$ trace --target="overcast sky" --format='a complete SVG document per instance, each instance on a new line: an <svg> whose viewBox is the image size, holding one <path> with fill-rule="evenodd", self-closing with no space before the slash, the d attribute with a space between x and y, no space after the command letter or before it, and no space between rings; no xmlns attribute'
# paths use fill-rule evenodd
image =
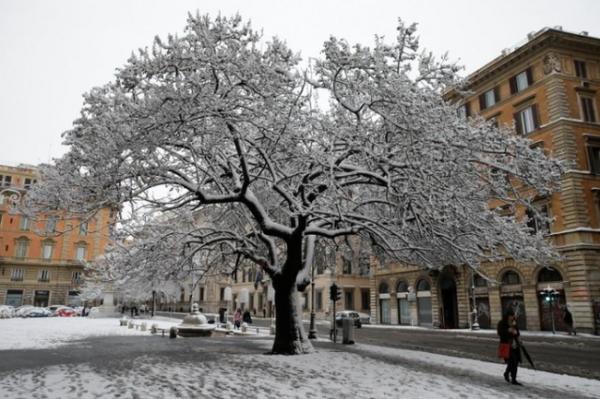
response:
<svg viewBox="0 0 600 399"><path fill-rule="evenodd" d="M263 29L266 37L277 36L286 40L289 46L306 58L318 56L323 42L331 35L370 45L374 34L382 34L393 38L398 16L407 22L418 22L422 45L437 54L447 52L466 67L465 73L473 71L497 56L503 48L510 47L523 40L527 33L548 26L562 25L565 30L577 32L588 31L590 35L600 37L600 0L545 1L482 1L459 0L419 1L390 0L383 1L321 0L271 1L233 0L204 1L182 0L109 0L95 1L73 0L58 1L0 0L0 163L14 165L21 163L36 164L61 155L67 150L61 144L61 133L70 128L82 104L82 94L94 86L101 85L111 80L115 69L124 63L132 50L152 44L153 36L182 32L188 11L198 10L202 13L230 15L238 12L256 28Z"/></svg>

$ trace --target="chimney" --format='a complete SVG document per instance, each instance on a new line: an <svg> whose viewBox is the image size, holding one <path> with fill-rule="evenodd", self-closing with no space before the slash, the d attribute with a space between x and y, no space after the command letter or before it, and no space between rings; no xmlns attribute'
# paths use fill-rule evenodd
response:
<svg viewBox="0 0 600 399"><path fill-rule="evenodd" d="M589 32L587 31L583 31L579 34L583 36L588 36L589 34Z"/></svg>
<svg viewBox="0 0 600 399"><path fill-rule="evenodd" d="M528 40L532 40L535 36L536 32L534 31L532 31L527 34L527 38Z"/></svg>

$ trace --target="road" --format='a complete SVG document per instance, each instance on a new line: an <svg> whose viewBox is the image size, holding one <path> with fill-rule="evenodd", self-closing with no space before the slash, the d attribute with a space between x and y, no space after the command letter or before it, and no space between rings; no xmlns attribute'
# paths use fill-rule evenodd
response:
<svg viewBox="0 0 600 399"><path fill-rule="evenodd" d="M382 326L365 326L354 331L356 342L361 343L408 349L494 362L500 361L496 356L498 341L495 334L465 332L445 330L382 328ZM524 335L523 341L532 357L537 369L541 370L591 378L600 379L600 339L594 337L544 336L532 336ZM324 338L329 336L329 325L322 323L318 323L317 328L319 336ZM269 322L263 319L256 319L255 324L261 326L267 326ZM521 367L532 367L528 364L523 363Z"/></svg>

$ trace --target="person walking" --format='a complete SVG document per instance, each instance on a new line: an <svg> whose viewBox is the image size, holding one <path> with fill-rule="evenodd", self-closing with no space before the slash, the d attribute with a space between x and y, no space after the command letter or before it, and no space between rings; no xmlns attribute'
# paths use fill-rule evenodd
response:
<svg viewBox="0 0 600 399"><path fill-rule="evenodd" d="M250 311L249 310L245 310L243 314L243 322L247 323L248 324L252 324L252 320Z"/></svg>
<svg viewBox="0 0 600 399"><path fill-rule="evenodd" d="M563 319L568 331L569 335L576 335L576 331L574 327L573 318L572 314L571 313L568 308L568 305L565 305L564 312L564 317Z"/></svg>
<svg viewBox="0 0 600 399"><path fill-rule="evenodd" d="M238 308L235 313L234 316L234 327L237 329L239 329L241 325L242 315L241 309L239 308Z"/></svg>
<svg viewBox="0 0 600 399"><path fill-rule="evenodd" d="M498 356L504 359L507 366L503 375L505 380L512 383L514 385L523 385L517 381L517 375L518 365L521 361L521 353L519 343L519 339L520 333L516 324L515 313L513 309L507 309L503 317L499 322L497 326L497 331L500 341L498 352Z"/></svg>

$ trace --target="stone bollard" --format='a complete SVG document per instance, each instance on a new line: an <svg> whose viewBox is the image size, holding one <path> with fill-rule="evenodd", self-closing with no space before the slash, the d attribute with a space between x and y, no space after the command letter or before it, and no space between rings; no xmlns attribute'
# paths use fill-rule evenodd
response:
<svg viewBox="0 0 600 399"><path fill-rule="evenodd" d="M225 328L227 328L225 329L229 331L233 330L233 324L231 322L227 322Z"/></svg>
<svg viewBox="0 0 600 399"><path fill-rule="evenodd" d="M174 326L170 328L169 333L169 338L173 338L172 339L177 337L177 328Z"/></svg>
<svg viewBox="0 0 600 399"><path fill-rule="evenodd" d="M142 322L140 328L141 331L147 331L147 326L146 322Z"/></svg>
<svg viewBox="0 0 600 399"><path fill-rule="evenodd" d="M133 322L131 321L128 322L128 327L129 329L133 329Z"/></svg>
<svg viewBox="0 0 600 399"><path fill-rule="evenodd" d="M248 329L248 324L244 322L244 323L241 324L241 331L242 333L246 333Z"/></svg>
<svg viewBox="0 0 600 399"><path fill-rule="evenodd" d="M156 334L158 331L158 325L155 323L151 325L151 330L150 330L152 334Z"/></svg>
<svg viewBox="0 0 600 399"><path fill-rule="evenodd" d="M274 323L270 325L270 335L275 335L276 333L276 326Z"/></svg>
<svg viewBox="0 0 600 399"><path fill-rule="evenodd" d="M127 319L124 317L120 319L120 326L127 326Z"/></svg>

